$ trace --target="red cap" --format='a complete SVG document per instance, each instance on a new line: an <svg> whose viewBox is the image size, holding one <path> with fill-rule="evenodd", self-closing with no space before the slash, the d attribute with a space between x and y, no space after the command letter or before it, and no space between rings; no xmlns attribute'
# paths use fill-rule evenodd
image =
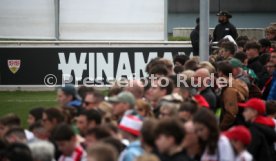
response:
<svg viewBox="0 0 276 161"><path fill-rule="evenodd" d="M260 115L264 115L266 110L265 103L264 101L258 98L253 98L249 99L246 103L239 103L238 105L241 107L245 108L249 108L257 110L259 116Z"/></svg>
<svg viewBox="0 0 276 161"><path fill-rule="evenodd" d="M140 135L140 131L142 127L143 122L142 121L140 118L134 115L125 115L122 119L118 127L122 130L132 134L136 136L139 136Z"/></svg>
<svg viewBox="0 0 276 161"><path fill-rule="evenodd" d="M194 99L198 102L198 104L202 107L210 108L209 104L206 100L202 95L196 94L198 95L194 95Z"/></svg>
<svg viewBox="0 0 276 161"><path fill-rule="evenodd" d="M223 133L225 136L229 138L229 140L234 140L242 142L245 145L249 145L251 141L251 135L250 131L244 126L240 125L239 126L235 126L231 128L227 131Z"/></svg>

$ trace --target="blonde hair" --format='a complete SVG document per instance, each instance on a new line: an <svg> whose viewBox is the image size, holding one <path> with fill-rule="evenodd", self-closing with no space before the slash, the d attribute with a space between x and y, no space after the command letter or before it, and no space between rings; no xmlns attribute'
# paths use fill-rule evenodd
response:
<svg viewBox="0 0 276 161"><path fill-rule="evenodd" d="M160 161L160 160L156 155L150 154L145 154L143 155L142 155L138 157L137 157L135 161Z"/></svg>
<svg viewBox="0 0 276 161"><path fill-rule="evenodd" d="M145 110L146 116L144 117L154 117L154 115L151 109L151 107L149 103L142 99L138 99L136 102L136 107L141 108L143 108L144 112Z"/></svg>
<svg viewBox="0 0 276 161"><path fill-rule="evenodd" d="M215 68L210 62L206 61L203 61L199 63L199 67L202 68L207 68L205 69L209 70L210 73L215 73L216 72Z"/></svg>

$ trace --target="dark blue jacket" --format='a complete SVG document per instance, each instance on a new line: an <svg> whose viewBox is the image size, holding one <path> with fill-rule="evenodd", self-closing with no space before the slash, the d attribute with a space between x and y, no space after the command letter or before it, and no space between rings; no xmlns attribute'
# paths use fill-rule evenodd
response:
<svg viewBox="0 0 276 161"><path fill-rule="evenodd" d="M267 100L276 100L276 69L273 73L273 76L270 90L269 94L267 98Z"/></svg>

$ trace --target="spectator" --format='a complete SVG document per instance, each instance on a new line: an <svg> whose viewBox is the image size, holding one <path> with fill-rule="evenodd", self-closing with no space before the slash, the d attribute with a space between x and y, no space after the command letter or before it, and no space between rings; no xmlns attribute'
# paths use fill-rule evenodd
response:
<svg viewBox="0 0 276 161"><path fill-rule="evenodd" d="M275 160L274 156L274 148L273 144L276 140L276 134L274 130L275 125L274 121L270 118L264 116L265 112L266 112L265 105L264 101L260 99L256 98L251 98L253 99L249 99L246 103L240 104L238 105L241 107L245 108L243 114L244 117L252 136L252 140L248 147L248 151L253 155L254 159L254 160L259 161L264 159L262 158L267 158L265 159L269 161L271 160Z"/></svg>
<svg viewBox="0 0 276 161"><path fill-rule="evenodd" d="M190 60L186 61L184 65L184 69L185 71L188 70L196 71L198 68L198 62L194 60Z"/></svg>
<svg viewBox="0 0 276 161"><path fill-rule="evenodd" d="M138 138L140 135L140 131L142 127L143 122L142 121L139 117L132 115L127 115L123 117L121 123L120 121L119 127L121 130L123 134L124 139L126 139L130 142L129 144L124 151L120 154L119 161L132 161L139 156L143 154L143 150L141 146L141 143Z"/></svg>
<svg viewBox="0 0 276 161"><path fill-rule="evenodd" d="M88 150L88 156L87 160L90 161L117 161L117 158L118 154L117 154L115 149L110 145L101 143L102 144L98 144L92 147Z"/></svg>
<svg viewBox="0 0 276 161"><path fill-rule="evenodd" d="M247 62L248 62L247 56L245 52L237 52L236 54L235 52L234 58L235 58L241 61L243 65L243 66L247 66Z"/></svg>
<svg viewBox="0 0 276 161"><path fill-rule="evenodd" d="M81 102L77 97L77 93L75 88L74 85L70 84L66 84L65 86L58 89L57 92L57 100L59 104L60 107L74 107L79 108L81 106Z"/></svg>
<svg viewBox="0 0 276 161"><path fill-rule="evenodd" d="M128 84L127 88L126 86L124 90L129 92L133 94L133 96L137 99L142 99L144 95L144 90L143 86L144 87L143 83L139 80L130 80L128 83Z"/></svg>
<svg viewBox="0 0 276 161"><path fill-rule="evenodd" d="M46 130L43 126L42 121L38 121L40 122L35 122L31 127L30 125L30 130L34 135L35 139L42 140L47 140L48 138L48 134Z"/></svg>
<svg viewBox="0 0 276 161"><path fill-rule="evenodd" d="M49 134L51 135L55 127L61 123L64 122L64 117L60 110L55 108L50 108L46 109L43 113L43 117L42 122L43 120L43 126L48 133Z"/></svg>
<svg viewBox="0 0 276 161"><path fill-rule="evenodd" d="M155 142L158 150L160 154L160 160L163 161L189 161L190 159L183 150L181 146L182 141L185 136L185 133L183 128L180 122L174 118L167 118L165 119L160 121L157 126L155 132L156 137L155 138Z"/></svg>
<svg viewBox="0 0 276 161"><path fill-rule="evenodd" d="M189 60L189 56L185 55L178 55L176 56L175 56L173 60L174 66L184 66L184 64L187 63L185 62Z"/></svg>
<svg viewBox="0 0 276 161"><path fill-rule="evenodd" d="M33 160L36 161L54 161L54 154L55 150L53 145L49 142L45 141L39 141L32 143L29 145L32 155Z"/></svg>
<svg viewBox="0 0 276 161"><path fill-rule="evenodd" d="M3 160L6 161L33 161L32 155L31 152L29 148L26 144L18 143L14 143L9 145L8 146L6 149L5 155Z"/></svg>
<svg viewBox="0 0 276 161"><path fill-rule="evenodd" d="M108 129L103 126L96 126L98 127L88 129L88 130L85 137L85 142L86 146L88 149L95 145L97 143L101 140L105 139L106 138L111 137L111 134L108 130Z"/></svg>
<svg viewBox="0 0 276 161"><path fill-rule="evenodd" d="M0 118L0 138L3 138L7 131L8 132L10 129L15 128L20 128L21 126L21 121L19 117L15 114L14 113L10 113L5 115ZM30 140L34 139L34 137L33 133L32 133L28 130L24 129L24 132L26 136L28 141L32 141Z"/></svg>
<svg viewBox="0 0 276 161"><path fill-rule="evenodd" d="M152 119L148 119L144 120L143 125L141 129L142 146L146 154L147 153L157 153L157 151L155 143L155 132L154 134L158 121L156 119L150 118Z"/></svg>
<svg viewBox="0 0 276 161"><path fill-rule="evenodd" d="M45 108L38 107L36 108L34 108L29 111L29 113L27 122L29 126L29 127L34 124L34 123L38 121L42 121L42 116L44 109Z"/></svg>
<svg viewBox="0 0 276 161"><path fill-rule="evenodd" d="M180 107L178 111L178 116L181 121L185 122L191 120L192 120L193 116L197 111L199 107L198 106L197 102L196 102L193 100L188 101L188 100L184 102L183 102Z"/></svg>
<svg viewBox="0 0 276 161"><path fill-rule="evenodd" d="M212 110L214 111L216 110L217 100L216 96L211 87L211 75L207 68L201 68L197 70L196 71L194 77L197 84L198 85L197 90L201 96L202 95L205 98L209 105Z"/></svg>
<svg viewBox="0 0 276 161"><path fill-rule="evenodd" d="M196 21L196 25L192 32L191 31L190 37L193 49L193 55L195 56L199 56L199 28L200 30L199 25L199 18L197 18Z"/></svg>
<svg viewBox="0 0 276 161"><path fill-rule="evenodd" d="M262 73L264 68L263 67L263 66L260 61L259 57L259 53L261 48L260 44L258 42L254 42L254 41L252 42L248 42L245 46L246 52L248 59L248 68L252 69L257 75L259 79L262 77Z"/></svg>
<svg viewBox="0 0 276 161"><path fill-rule="evenodd" d="M134 108L136 101L134 96L129 92L122 92L116 96L111 97L109 100L112 104L113 102L113 114L117 119L119 122L123 116L128 113L133 113Z"/></svg>
<svg viewBox="0 0 276 161"><path fill-rule="evenodd" d="M221 44L220 48L219 53L224 59L225 60L230 60L234 55L236 51L236 47L234 43L230 42L225 42Z"/></svg>
<svg viewBox="0 0 276 161"><path fill-rule="evenodd" d="M269 76L265 82L265 83L262 89L262 99L266 100L269 94L271 87L273 75L274 70L275 72L276 67L271 61L269 62L265 65L266 70L269 75Z"/></svg>
<svg viewBox="0 0 276 161"><path fill-rule="evenodd" d="M151 107L149 103L142 99L138 99L136 102L135 110L136 110L139 115L145 118L148 117L154 117L154 115L151 109Z"/></svg>
<svg viewBox="0 0 276 161"><path fill-rule="evenodd" d="M114 147L117 153L120 154L125 148L125 146L120 140L113 137L107 137L109 138L105 138L100 141L103 143L105 143L110 145Z"/></svg>
<svg viewBox="0 0 276 161"><path fill-rule="evenodd" d="M86 152L85 151L81 146L77 145L77 140L75 135L72 129L69 125L65 124L62 124L58 125L53 134L53 138L56 143L57 143L58 147L58 148L62 153L58 160L61 161L65 160L80 161L85 161L87 156Z"/></svg>
<svg viewBox="0 0 276 161"><path fill-rule="evenodd" d="M174 118L177 117L177 113L179 108L178 104L172 103L163 103L160 108L159 119L172 118L170 117Z"/></svg>
<svg viewBox="0 0 276 161"><path fill-rule="evenodd" d="M234 78L237 79L241 80L242 81L248 85L249 87L251 84L250 79L244 71L242 67L243 67L243 65L241 61L235 58L231 58L229 61L230 65L231 63L232 69L232 73Z"/></svg>
<svg viewBox="0 0 276 161"><path fill-rule="evenodd" d="M217 125L217 121L215 115L210 111L208 109L202 108L194 115L193 121L195 126L195 130L197 135L199 138L201 145L204 150L204 151L201 157L201 160L225 161L234 161L235 156L233 150L229 141L225 136L221 135L220 134L219 129Z"/></svg>
<svg viewBox="0 0 276 161"><path fill-rule="evenodd" d="M201 150L198 137L197 136L195 130L195 126L191 119L190 121L185 122L184 125L184 129L186 134L182 144L183 147L186 151L188 156L194 160L200 160L201 152Z"/></svg>
<svg viewBox="0 0 276 161"><path fill-rule="evenodd" d="M83 106L85 110L95 109L98 110L98 107L100 103L104 101L104 95L101 95L103 94L99 91L94 90L93 92L87 92L85 98L83 102Z"/></svg>
<svg viewBox="0 0 276 161"><path fill-rule="evenodd" d="M267 100L276 100L276 70L274 70L272 78L271 87L269 94L267 98ZM270 60L274 65L275 67L276 65L276 50L275 50L273 51L272 51Z"/></svg>
<svg viewBox="0 0 276 161"><path fill-rule="evenodd" d="M222 62L218 64L217 68L219 77L227 81L226 85L222 90L220 97L222 108L220 119L220 129L222 130L226 130L232 126L237 121L236 114L237 116L239 110L238 107L238 103L240 102L244 102L248 97L249 93L247 85L241 81L237 80L235 80L231 75L230 77L230 73L232 73L233 68L229 62Z"/></svg>
<svg viewBox="0 0 276 161"><path fill-rule="evenodd" d="M240 36L236 39L237 45L238 47L237 52L245 52L244 45L245 47L245 45L249 40L250 39L246 36Z"/></svg>
<svg viewBox="0 0 276 161"><path fill-rule="evenodd" d="M260 55L260 61L262 65L264 65L268 62L270 58L271 42L269 40L265 39L261 39L257 42L259 42L261 46Z"/></svg>
<svg viewBox="0 0 276 161"><path fill-rule="evenodd" d="M90 110L81 112L79 116L78 115L76 125L81 135L81 136L85 136L86 133L89 128L94 128L99 125L101 124L102 119L101 114L97 111L93 109Z"/></svg>
<svg viewBox="0 0 276 161"><path fill-rule="evenodd" d="M27 144L27 139L25 134L24 129L20 128L12 128L8 130L4 137L5 139L9 144L14 143L20 143Z"/></svg>
<svg viewBox="0 0 276 161"><path fill-rule="evenodd" d="M221 12L217 13L217 16L219 16L219 20L218 18L219 23L215 28L213 35L213 41L219 41L227 35L229 35L233 37L233 39L237 39L238 35L236 28L236 27L229 22L229 19L233 17L232 16L229 12L225 11L219 11Z"/></svg>
<svg viewBox="0 0 276 161"><path fill-rule="evenodd" d="M162 97L163 97L172 93L174 88L172 80L166 77L162 77L157 80L155 79L152 83L150 89L148 90L148 94L147 98L151 103L151 105L153 108L154 115L157 117L159 116L160 108ZM166 83L168 83L167 86L162 86Z"/></svg>
<svg viewBox="0 0 276 161"><path fill-rule="evenodd" d="M252 156L246 149L249 144L250 144L251 140L251 134L249 130L246 127L242 126L237 126L233 127L223 134L227 136L231 143L234 149L237 154L235 160L236 161L253 161L253 157Z"/></svg>
<svg viewBox="0 0 276 161"><path fill-rule="evenodd" d="M270 26L265 29L265 35L266 39L270 40L271 41L276 41L276 30L275 26L271 26L273 25Z"/></svg>

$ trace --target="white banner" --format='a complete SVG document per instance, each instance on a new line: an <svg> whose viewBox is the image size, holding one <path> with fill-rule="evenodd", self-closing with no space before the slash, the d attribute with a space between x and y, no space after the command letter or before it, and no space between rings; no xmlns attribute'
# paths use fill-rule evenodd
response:
<svg viewBox="0 0 276 161"><path fill-rule="evenodd" d="M55 19L54 0L0 0L0 38L13 39L55 39Z"/></svg>
<svg viewBox="0 0 276 161"><path fill-rule="evenodd" d="M165 20L165 0L60 0L60 39L73 40L164 40Z"/></svg>

